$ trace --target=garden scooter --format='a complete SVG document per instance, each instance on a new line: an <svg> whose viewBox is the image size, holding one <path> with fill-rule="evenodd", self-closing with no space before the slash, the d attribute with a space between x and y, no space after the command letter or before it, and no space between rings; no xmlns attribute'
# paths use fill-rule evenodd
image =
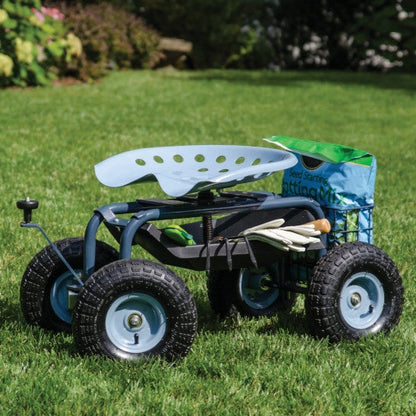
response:
<svg viewBox="0 0 416 416"><path fill-rule="evenodd" d="M191 293L182 279L167 266L174 266L207 273L208 298L213 310L222 317L236 312L249 317L269 316L291 310L299 293L305 295L305 309L313 334L331 341L356 340L363 336L391 330L399 322L403 301L403 289L400 275L392 260L381 250L361 237L373 227L366 222L364 229L348 211L342 224L328 214L328 210L313 198L301 195L284 195L263 191L239 192L228 188L262 179L282 170L289 171L300 162L291 151L260 147L208 145L204 146L176 146L139 149L116 155L94 166L99 182L112 188L156 180L169 199L141 199L101 206L95 210L88 224L83 238L67 238L53 243L40 225L31 222L32 210L38 208L38 202L30 199L18 201L17 206L25 211L22 227L39 229L50 243L34 257L27 267L21 283L21 305L26 322L52 330L72 332L80 353L99 354L118 359L143 359L155 355L175 360L189 352L197 330L197 309ZM96 239L98 229L104 224L117 243L117 249ZM138 245L154 257L156 261L132 257L132 245ZM352 211L359 213L373 208L366 206ZM176 222L166 226L167 220ZM354 225L348 223L353 217Z"/></svg>

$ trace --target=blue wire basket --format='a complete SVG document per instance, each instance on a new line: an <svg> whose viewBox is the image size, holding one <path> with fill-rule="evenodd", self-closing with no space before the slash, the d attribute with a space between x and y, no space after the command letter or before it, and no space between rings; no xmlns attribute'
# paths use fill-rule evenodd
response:
<svg viewBox="0 0 416 416"><path fill-rule="evenodd" d="M328 241L330 248L343 243L355 241L360 241L369 243L373 243L373 222L372 217L374 206L374 204L358 207L340 209L336 208L323 207L324 212L331 225L331 231L328 235Z"/></svg>

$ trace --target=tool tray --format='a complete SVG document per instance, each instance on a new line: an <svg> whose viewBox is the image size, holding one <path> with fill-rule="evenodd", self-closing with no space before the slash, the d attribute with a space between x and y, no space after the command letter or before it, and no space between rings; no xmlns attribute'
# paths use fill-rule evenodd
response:
<svg viewBox="0 0 416 416"><path fill-rule="evenodd" d="M229 192L220 194L209 202L201 202L198 196L163 200L156 199L140 200L136 201L142 212L149 210L172 211L172 218L189 216L191 217L201 213L205 216L232 210L238 211L221 217L211 219L211 235L207 241L204 235L204 220L182 224L182 228L192 235L196 245L181 246L169 238L158 228L153 223L147 222L138 229L133 240L133 244L137 244L163 263L195 270L221 270L270 265L287 253L265 243L257 241L248 241L238 234L246 229L279 218L285 219L285 225L299 225L317 219L317 215L312 213L310 209L303 207L296 208L288 207L263 210L261 206L266 201L284 205L301 202L304 198L282 198L278 195L267 193L253 193ZM116 224L114 220L103 222L119 243L127 222L120 220ZM306 250L320 250L325 248L323 241L308 246Z"/></svg>

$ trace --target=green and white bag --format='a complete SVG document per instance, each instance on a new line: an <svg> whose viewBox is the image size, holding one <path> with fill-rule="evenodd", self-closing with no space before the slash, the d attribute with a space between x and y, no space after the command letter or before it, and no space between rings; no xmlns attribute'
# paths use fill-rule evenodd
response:
<svg viewBox="0 0 416 416"><path fill-rule="evenodd" d="M374 191L376 172L376 160L374 156L364 151L340 145L298 139L282 136L274 136L265 140L295 154L298 159L298 163L285 171L282 184L282 196L305 196L313 199L320 203L328 220L330 221L332 230L329 236L329 242L331 246L340 243L357 240L372 243L373 239L372 211L374 206Z"/></svg>

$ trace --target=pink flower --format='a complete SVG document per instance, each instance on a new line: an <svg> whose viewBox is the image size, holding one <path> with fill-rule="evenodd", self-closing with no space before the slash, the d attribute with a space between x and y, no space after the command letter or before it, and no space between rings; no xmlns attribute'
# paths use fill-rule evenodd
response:
<svg viewBox="0 0 416 416"><path fill-rule="evenodd" d="M42 5L41 10L43 14L52 18L55 20L63 20L64 16L64 14L60 12L57 8L51 8L43 7Z"/></svg>
<svg viewBox="0 0 416 416"><path fill-rule="evenodd" d="M43 23L45 19L43 14L41 12L34 8L31 9L35 16Z"/></svg>

